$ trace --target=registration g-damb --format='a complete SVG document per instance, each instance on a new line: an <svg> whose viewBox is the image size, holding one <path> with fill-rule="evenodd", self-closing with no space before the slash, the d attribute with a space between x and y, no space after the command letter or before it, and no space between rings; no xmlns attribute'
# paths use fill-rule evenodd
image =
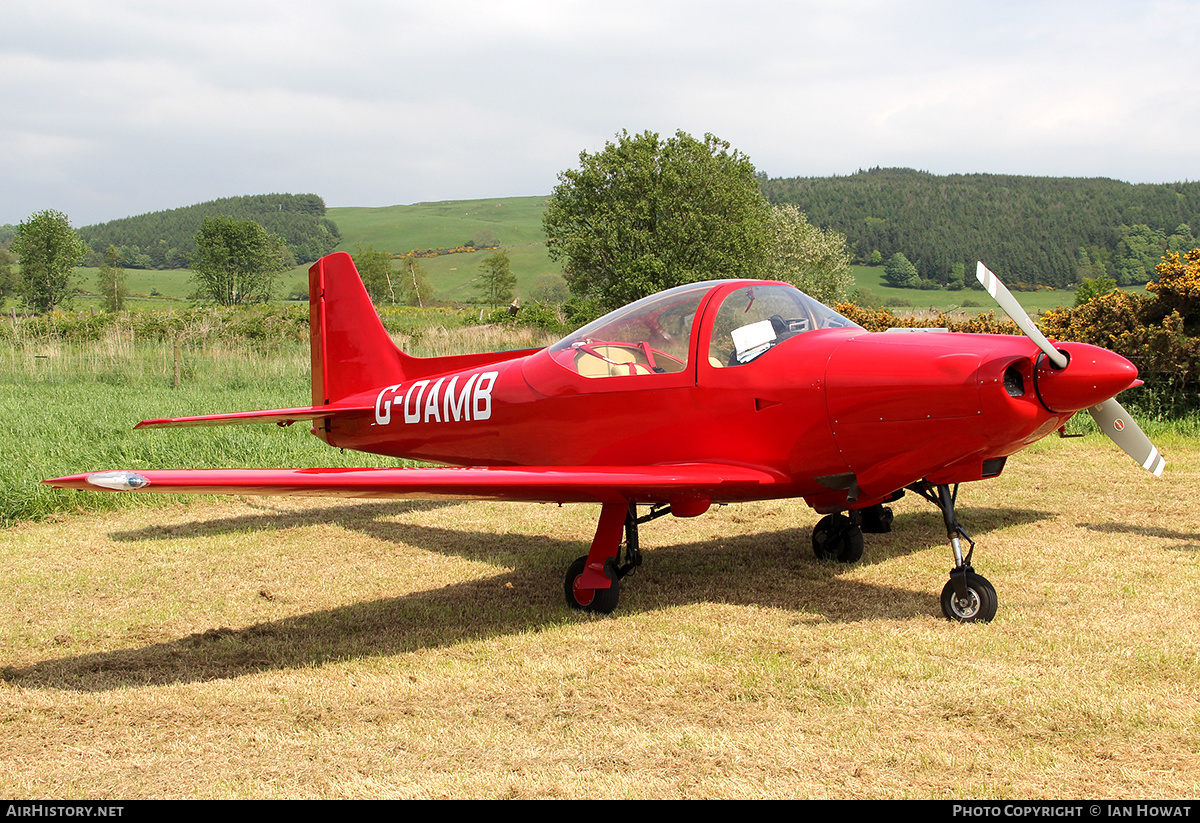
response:
<svg viewBox="0 0 1200 823"><path fill-rule="evenodd" d="M498 371L471 374L459 390L459 381L464 375L455 375L448 380L444 376L434 381L424 379L415 381L402 391L403 384L388 386L378 393L375 405L375 424L388 425L393 421L393 413L406 424L438 422L439 423L480 421L490 419L492 410L491 393Z"/></svg>

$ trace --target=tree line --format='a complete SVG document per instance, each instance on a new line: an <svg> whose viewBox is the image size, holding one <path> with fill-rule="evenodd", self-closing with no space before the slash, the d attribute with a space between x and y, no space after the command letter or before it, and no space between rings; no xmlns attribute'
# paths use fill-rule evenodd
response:
<svg viewBox="0 0 1200 823"><path fill-rule="evenodd" d="M117 250L119 264L127 269L176 269L189 267L196 252L195 237L206 219L219 216L243 221L251 220L282 239L286 250L296 265L311 262L328 253L340 242L341 236L336 224L326 216L326 207L322 198L314 194L264 194L220 199L180 208L120 219L79 229L79 233L88 249L83 261L84 265L99 266L109 246Z"/></svg>
<svg viewBox="0 0 1200 823"><path fill-rule="evenodd" d="M1200 220L1200 182L1137 185L1104 178L1060 178L979 174L942 176L908 169L874 168L846 176L817 178L759 178L764 196L771 202L796 204L816 224L844 233L857 261L867 264L885 261L900 253L913 264L921 280L945 286L958 266L971 270L976 260L985 260L1012 285L1067 287L1087 277L1108 276L1125 286L1154 280L1156 263L1168 252L1180 253L1196 246Z"/></svg>

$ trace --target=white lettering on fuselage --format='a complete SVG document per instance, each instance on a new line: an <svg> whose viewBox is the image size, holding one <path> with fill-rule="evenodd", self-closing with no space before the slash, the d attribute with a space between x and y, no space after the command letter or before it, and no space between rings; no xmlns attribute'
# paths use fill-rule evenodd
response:
<svg viewBox="0 0 1200 823"><path fill-rule="evenodd" d="M389 385L378 393L375 405L375 421L377 425L389 425L392 421L392 413L394 409L402 413L404 423L457 422L489 420L492 412L492 389L498 376L498 371L470 374L460 392L458 386L461 375L454 375L447 384L444 376L431 384L431 380L416 380L404 390L404 384Z"/></svg>

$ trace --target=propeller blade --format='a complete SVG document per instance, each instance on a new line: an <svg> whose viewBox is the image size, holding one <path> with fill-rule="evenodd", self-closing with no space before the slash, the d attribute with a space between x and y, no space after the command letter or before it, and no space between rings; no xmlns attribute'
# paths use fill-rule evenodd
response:
<svg viewBox="0 0 1200 823"><path fill-rule="evenodd" d="M982 262L978 262L976 277L985 289L1014 323L1044 352L1055 368L1062 369L1067 365L1067 357L1053 347L1045 336L1037 328L1023 308L995 274L988 269Z"/></svg>
<svg viewBox="0 0 1200 823"><path fill-rule="evenodd" d="M1165 466L1165 460L1138 425L1123 407L1113 398L1087 409L1100 428L1110 439L1144 468L1159 478Z"/></svg>
<svg viewBox="0 0 1200 823"><path fill-rule="evenodd" d="M1098 426L1110 439L1144 468L1160 478L1166 462L1157 449L1129 414L1113 397L1088 409ZM1069 359L1061 352L1055 349L1034 324L1024 309L994 273L981 262L977 262L977 275L978 280L1009 317L1045 354L1056 369L1064 369Z"/></svg>

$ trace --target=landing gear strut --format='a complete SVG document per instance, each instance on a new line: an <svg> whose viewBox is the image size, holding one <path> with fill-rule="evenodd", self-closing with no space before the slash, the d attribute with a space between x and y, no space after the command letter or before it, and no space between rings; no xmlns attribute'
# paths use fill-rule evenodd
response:
<svg viewBox="0 0 1200 823"><path fill-rule="evenodd" d="M638 532L639 525L670 513L670 506L665 504L653 505L649 513L638 518L636 503L603 503L599 525L589 554L576 559L568 568L564 584L565 599L569 608L608 615L615 609L619 600L620 580L634 573L642 562ZM623 529L625 536L624 544L619 541ZM623 547L624 562L620 561Z"/></svg>
<svg viewBox="0 0 1200 823"><path fill-rule="evenodd" d="M945 618L959 622L990 622L996 614L998 602L995 589L987 579L975 573L970 563L975 544L959 523L955 514L955 508L958 486L938 485L922 482L908 487L935 505L941 510L953 552L955 564L950 573L950 577L941 594L941 604ZM970 547L964 557L961 540L966 540Z"/></svg>

